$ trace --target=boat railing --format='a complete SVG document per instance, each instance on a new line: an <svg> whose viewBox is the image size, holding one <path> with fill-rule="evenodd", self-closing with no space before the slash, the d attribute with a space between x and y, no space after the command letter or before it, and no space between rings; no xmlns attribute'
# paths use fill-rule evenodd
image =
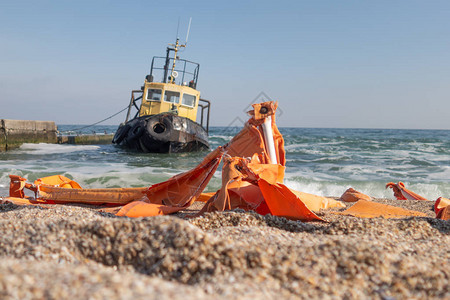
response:
<svg viewBox="0 0 450 300"><path fill-rule="evenodd" d="M209 129L210 111L211 103L209 100L203 99L199 99L199 103L198 105L201 109L200 115L201 115L200 123L202 127L206 129L206 130L209 135ZM204 113L206 109L206 121L204 125Z"/></svg>
<svg viewBox="0 0 450 300"><path fill-rule="evenodd" d="M188 60L177 58L176 61L176 66L174 70L177 74L169 74L170 70L170 65L173 65L173 58L160 57L156 56L152 60L150 74L147 80L151 81L158 76L162 76L161 82L165 83L170 82L169 77L173 76L174 78L173 84L174 83L181 85L185 85L189 84L190 87L196 88L198 79L199 69L199 64Z"/></svg>

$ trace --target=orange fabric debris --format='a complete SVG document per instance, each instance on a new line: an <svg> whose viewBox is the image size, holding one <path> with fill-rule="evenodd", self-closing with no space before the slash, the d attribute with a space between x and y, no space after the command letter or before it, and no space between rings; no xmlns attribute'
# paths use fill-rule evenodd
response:
<svg viewBox="0 0 450 300"><path fill-rule="evenodd" d="M371 201L371 197L360 192L352 188L350 188L346 190L340 198L340 200L347 202L355 202L360 200L364 200Z"/></svg>
<svg viewBox="0 0 450 300"><path fill-rule="evenodd" d="M443 197L439 197L436 201L434 205L434 210L436 214L436 218L446 220L450 220L450 199L445 198Z"/></svg>
<svg viewBox="0 0 450 300"><path fill-rule="evenodd" d="M176 175L164 182L153 185L146 191L147 199L143 201L150 203L171 206L182 207L186 207L190 205L198 198L217 169L224 153L222 147L218 147L217 149L207 155L201 163L195 168L189 171Z"/></svg>
<svg viewBox="0 0 450 300"><path fill-rule="evenodd" d="M206 204L201 212L210 211L219 211L230 210L240 208L247 210L253 210L263 215L268 214L285 217L290 219L310 221L322 219L317 216L303 203L301 199L290 190L283 184L279 182L283 180L284 173L284 169L281 165L269 164L260 164L256 162L257 158L254 156L251 160L243 158L231 157L224 158L224 165L222 173L222 187Z"/></svg>
<svg viewBox="0 0 450 300"><path fill-rule="evenodd" d="M413 216L426 217L426 214L416 211L409 210L398 207L383 204L365 200L358 200L353 206L342 212L335 212L338 214L349 215L362 218L374 218L378 217L389 218L400 218Z"/></svg>
<svg viewBox="0 0 450 300"><path fill-rule="evenodd" d="M386 188L390 188L394 190L394 195L397 199L398 200L429 200L407 189L406 188L404 183L403 182L399 182L396 184L392 182L390 182L386 184Z"/></svg>
<svg viewBox="0 0 450 300"><path fill-rule="evenodd" d="M26 183L26 179L15 175L10 175L11 180L10 189L10 197L13 203L21 205L38 203L39 204L77 203L81 203L97 205L123 205L135 200L140 199L144 197L144 192L148 188L123 188L89 189L82 189L78 183L68 178L61 175L55 175L37 179L33 184ZM36 193L36 199L25 197L23 189L28 188ZM17 198L22 198L24 201L18 201Z"/></svg>
<svg viewBox="0 0 450 300"><path fill-rule="evenodd" d="M246 123L241 131L227 144L224 147L227 154L233 157L252 157L256 154L259 158L260 162L264 164L269 164L270 159L265 146L262 129L259 127L264 121L264 119L257 119L252 116ZM277 103L269 102L258 104L254 104L253 107L259 107L259 111L263 107L267 108L269 113L267 114L272 116L272 128L276 153L278 163L284 167L286 163L284 144L284 140L276 125L275 118L275 112L277 107ZM252 110L249 114L256 114ZM258 118L262 117L259 113Z"/></svg>
<svg viewBox="0 0 450 300"><path fill-rule="evenodd" d="M134 201L122 207L116 214L117 216L138 217L148 217L160 215L165 215L177 212L185 208L183 207L178 207L162 205L149 203L142 201Z"/></svg>
<svg viewBox="0 0 450 300"><path fill-rule="evenodd" d="M444 220L450 220L450 206L446 206L446 207L442 209L437 213L436 218Z"/></svg>
<svg viewBox="0 0 450 300"><path fill-rule="evenodd" d="M138 200L145 197L144 193L147 189L146 187L138 188L113 188L91 189L68 188L47 186L41 184L38 188L38 199L47 201L49 203L62 203L66 202L71 203L80 203L98 205L106 204L107 205L124 205L132 201Z"/></svg>
<svg viewBox="0 0 450 300"><path fill-rule="evenodd" d="M311 210L316 212L322 210L320 209L325 209L338 207L343 208L347 206L343 203L339 201L335 200L331 198L319 196L317 195L311 194L290 189L290 191L294 193L297 197L299 197L304 204Z"/></svg>
<svg viewBox="0 0 450 300"><path fill-rule="evenodd" d="M208 212L230 210L240 208L250 210L256 210L263 200L260 190L250 182L243 179L248 179L248 176L243 174L244 170L248 163L247 159L236 157L230 157L228 156L224 158L224 164L222 170L222 188L206 203L201 212L210 211ZM267 165L266 172L269 172L270 167L278 169L278 165ZM279 176L273 174L268 176L273 178Z"/></svg>
<svg viewBox="0 0 450 300"><path fill-rule="evenodd" d="M50 176L37 179L34 183L37 187L38 186L44 185L49 186L64 188L68 188L70 189L72 188L77 189L81 189L81 186L76 182L64 176L60 175L52 175L54 176Z"/></svg>
<svg viewBox="0 0 450 300"><path fill-rule="evenodd" d="M46 202L32 199L31 198L11 197L12 196L4 198L0 202L0 204L11 203L13 204L22 206L23 205L35 205L43 207L45 207Z"/></svg>
<svg viewBox="0 0 450 300"><path fill-rule="evenodd" d="M198 202L204 202L206 203L213 195L214 197L215 192L209 192L205 193L201 193L199 197L195 200Z"/></svg>
<svg viewBox="0 0 450 300"><path fill-rule="evenodd" d="M9 196L11 197L24 198L25 196L23 189L25 188L26 183L26 179L21 177L17 175L9 175L10 179L10 185Z"/></svg>
<svg viewBox="0 0 450 300"><path fill-rule="evenodd" d="M272 215L284 217L290 219L308 221L317 220L324 221L315 214L290 190L285 185L280 183L271 184L261 178L258 183L264 197L264 199Z"/></svg>
<svg viewBox="0 0 450 300"><path fill-rule="evenodd" d="M285 157L284 140L276 125L275 118L277 103L271 102L253 104L252 116L245 125L242 131L235 136L229 143L208 154L197 167L148 188L112 189L82 189L78 183L60 175L51 176L36 180L34 185L27 184L24 179L18 176L11 176L10 196L24 197L23 188L30 188L36 192L39 200L49 203L72 202L96 204L125 205L120 208L107 208L103 210L122 216L135 217L152 216L177 212L189 206L195 201L206 201L203 211L221 211L229 209L242 208L246 210L254 210L261 214L271 214L297 220L322 220L310 210L330 207L343 206L343 204L332 199L294 191L285 186L283 182L286 161ZM270 115L271 125L278 164L269 164L270 160L264 139L264 133L261 126ZM216 170L225 154L224 165L222 172L222 188L215 193L201 194Z"/></svg>

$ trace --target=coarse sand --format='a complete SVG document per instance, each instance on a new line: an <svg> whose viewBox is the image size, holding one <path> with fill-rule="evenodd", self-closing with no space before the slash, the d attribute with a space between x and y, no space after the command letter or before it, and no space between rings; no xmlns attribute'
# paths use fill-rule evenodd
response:
<svg viewBox="0 0 450 300"><path fill-rule="evenodd" d="M133 219L121 218L89 208L77 206L52 206L48 208L0 204L0 299L285 299L450 299L450 222L434 219L433 202L373 199L377 202L423 212L428 216L397 219L362 219L349 216L334 214L332 209L317 213L328 222L305 223L272 216L264 216L240 210L216 213L207 213L199 217L194 215L202 207L200 202L190 209L172 216Z"/></svg>

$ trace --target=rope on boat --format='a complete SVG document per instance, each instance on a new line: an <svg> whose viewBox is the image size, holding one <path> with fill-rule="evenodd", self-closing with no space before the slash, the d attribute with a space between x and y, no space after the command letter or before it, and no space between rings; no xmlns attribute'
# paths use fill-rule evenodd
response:
<svg viewBox="0 0 450 300"><path fill-rule="evenodd" d="M82 126L84 127L76 128L71 130L61 131L58 133L62 133L73 132L88 128L94 126L103 122L114 117L124 111L128 109L128 106L125 107L125 108L114 114L102 120L97 122L90 125Z"/></svg>

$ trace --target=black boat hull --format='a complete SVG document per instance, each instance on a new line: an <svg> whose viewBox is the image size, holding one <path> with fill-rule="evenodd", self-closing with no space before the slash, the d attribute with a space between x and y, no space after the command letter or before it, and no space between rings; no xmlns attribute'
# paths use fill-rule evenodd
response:
<svg viewBox="0 0 450 300"><path fill-rule="evenodd" d="M206 131L202 126L192 120L169 113L164 113L150 116L145 116L134 119L120 125L116 132L112 142L122 147L141 152L152 153L170 153L191 152L209 149L208 136Z"/></svg>

